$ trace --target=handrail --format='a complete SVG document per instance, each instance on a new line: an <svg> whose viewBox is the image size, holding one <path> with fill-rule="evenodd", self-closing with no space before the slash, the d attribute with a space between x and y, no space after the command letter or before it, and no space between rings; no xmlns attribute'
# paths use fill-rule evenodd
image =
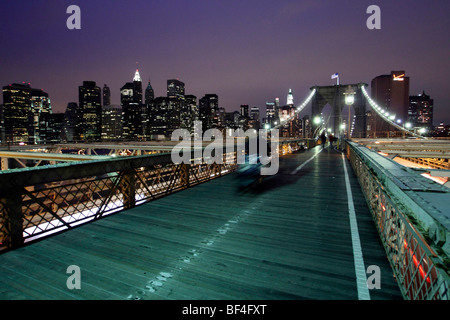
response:
<svg viewBox="0 0 450 320"><path fill-rule="evenodd" d="M388 168L382 169L381 165L366 155L365 151L369 150L349 141L345 141L345 149L354 171L359 181L388 258L403 296L407 299L416 300L450 300L450 280L448 262L448 256L443 248L445 238L448 242L449 229L434 216L413 216L410 206L412 202L408 202L406 192L413 191L400 180L395 181L395 175L383 174L381 170L389 170ZM424 231L432 232L433 230L441 235L446 233L447 237L431 239ZM441 196L450 197L448 193L442 192ZM433 192L441 192L438 187Z"/></svg>
<svg viewBox="0 0 450 320"><path fill-rule="evenodd" d="M128 157L121 157L104 160L96 160L20 169L16 169L0 172L0 249L13 249L37 238L70 229L79 224L98 219L106 215L135 206L216 178L234 171L236 167L236 152L223 152L224 161L220 164L216 163L208 164L203 157L200 161L189 163L173 164L170 153Z"/></svg>

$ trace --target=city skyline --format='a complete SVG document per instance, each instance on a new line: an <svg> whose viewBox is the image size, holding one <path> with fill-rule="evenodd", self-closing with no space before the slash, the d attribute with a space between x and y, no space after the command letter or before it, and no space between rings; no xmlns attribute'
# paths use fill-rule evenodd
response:
<svg viewBox="0 0 450 320"><path fill-rule="evenodd" d="M120 105L120 89L126 81L130 81L136 68L140 71L144 87L150 79L156 96L166 96L166 79L179 79L186 84L186 92L199 97L212 92L220 97L220 106L229 111L236 111L243 104L264 108L266 102L271 102L278 97L283 105L289 89L293 90L295 102L300 103L309 94L309 88L315 85L331 85L335 83L329 76L339 71L341 84L360 82L370 83L373 78L397 70L405 70L411 80L410 96L426 91L435 102L434 124L450 121L450 100L444 72L449 69L446 14L449 4L445 1L436 1L436 5L430 6L423 1L376 1L381 9L381 30L369 30L366 26L368 1L311 1L293 2L258 1L234 2L198 1L193 4L185 1L159 2L132 1L125 6L100 0L91 3L86 1L62 2L39 1L31 3L1 3L1 12L7 12L0 25L6 36L0 41L3 48L0 79L3 85L26 82L49 93L54 112L64 112L68 103L77 101L78 87L85 81L95 81L100 86L107 84L111 91L111 104ZM66 9L72 3L81 8L81 30L68 30L66 26ZM32 20L32 16L46 16L44 20Z"/></svg>

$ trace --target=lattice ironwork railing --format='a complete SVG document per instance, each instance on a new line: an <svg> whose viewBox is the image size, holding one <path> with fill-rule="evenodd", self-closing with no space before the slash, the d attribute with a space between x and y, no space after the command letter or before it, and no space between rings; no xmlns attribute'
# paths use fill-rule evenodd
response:
<svg viewBox="0 0 450 320"><path fill-rule="evenodd" d="M347 152L352 166L361 186L376 225L379 234L398 283L404 297L411 300L448 300L450 296L449 288L450 280L446 270L442 269L443 264L440 258L421 235L397 204L389 196L382 184L352 147L347 145Z"/></svg>
<svg viewBox="0 0 450 320"><path fill-rule="evenodd" d="M436 158L438 159L432 158L411 158L405 157L406 160L423 165L433 168L437 169L450 170L450 159L442 159Z"/></svg>
<svg viewBox="0 0 450 320"><path fill-rule="evenodd" d="M3 201L0 201L0 250L5 249L7 246L6 240L10 237L9 229L7 225L7 221L8 213L7 207L4 205Z"/></svg>
<svg viewBox="0 0 450 320"><path fill-rule="evenodd" d="M169 155L155 155L88 162L80 164L56 166L45 168L35 168L23 171L18 175L14 173L0 175L0 211L0 249L13 248L40 237L71 228L76 225L100 218L108 214L132 207L232 172L236 167L236 152L224 154L224 164L208 164L202 159L199 164L173 164Z"/></svg>

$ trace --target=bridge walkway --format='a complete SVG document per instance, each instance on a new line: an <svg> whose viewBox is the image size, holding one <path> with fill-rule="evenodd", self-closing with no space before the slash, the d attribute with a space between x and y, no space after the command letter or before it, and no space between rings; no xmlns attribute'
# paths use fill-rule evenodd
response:
<svg viewBox="0 0 450 320"><path fill-rule="evenodd" d="M137 207L76 228L18 249L0 255L0 299L128 299L157 300L165 299L186 300L301 300L305 299L326 300L358 300L358 289L354 257L355 252L351 227L343 157L339 151L319 147L281 157L278 175L268 177L258 186L241 190L234 173ZM368 290L371 299L402 299L357 180L345 158L356 217L362 254L364 273L370 265L377 265L381 270L380 289ZM81 289L69 290L66 285L69 275L66 270L71 264L80 267Z"/></svg>

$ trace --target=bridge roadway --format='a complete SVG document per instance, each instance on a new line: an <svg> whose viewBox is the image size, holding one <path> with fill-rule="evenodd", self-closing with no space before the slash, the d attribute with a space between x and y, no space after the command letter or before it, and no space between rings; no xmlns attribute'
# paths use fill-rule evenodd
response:
<svg viewBox="0 0 450 320"><path fill-rule="evenodd" d="M280 169L277 175L268 177L257 187L240 190L235 175L231 174L126 211L118 213L18 249L0 255L0 299L86 299L115 300L123 299L228 300L357 300L358 294L343 159L340 152L326 148L322 152L320 146L307 151L302 151L280 158ZM379 265L381 272L381 289L369 290L370 299L402 299L358 183L346 159L364 263L364 272L371 265ZM81 289L68 290L66 283L70 274L66 269L71 265L79 265L81 277Z"/></svg>

